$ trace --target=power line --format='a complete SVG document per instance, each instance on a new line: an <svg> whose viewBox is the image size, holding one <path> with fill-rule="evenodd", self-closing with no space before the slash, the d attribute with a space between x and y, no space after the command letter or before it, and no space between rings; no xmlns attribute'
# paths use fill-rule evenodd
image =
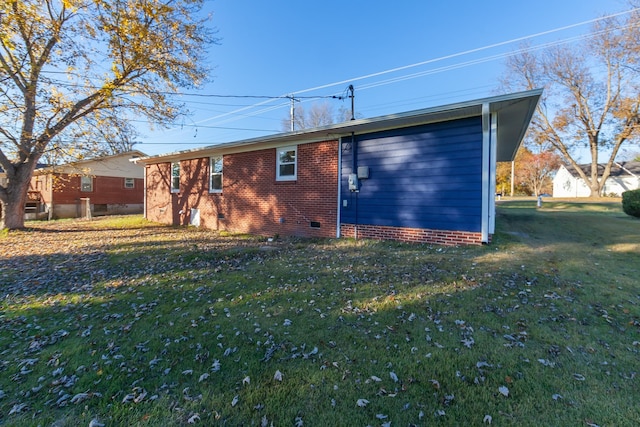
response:
<svg viewBox="0 0 640 427"><path fill-rule="evenodd" d="M578 27L627 14L640 10L640 8L636 8L608 15L557 28L488 45L411 64L365 75L353 78L343 80L293 92L296 97L300 97L301 94L376 77L425 65L484 51L535 38ZM463 67L493 60L511 55L514 53L505 53L471 61L455 66L441 67L440 71L428 71L420 73L415 73L415 76L402 76L383 82L372 83L368 87L358 88L361 90L393 83L400 81L457 68ZM201 120L199 123L202 123L230 116L240 112L267 104L269 100L257 103L252 106L245 107ZM272 107L265 110L259 110L256 114L272 110ZM570 40L575 38L564 39ZM222 123L230 121L226 120ZM288 95L281 95L285 97Z"/></svg>

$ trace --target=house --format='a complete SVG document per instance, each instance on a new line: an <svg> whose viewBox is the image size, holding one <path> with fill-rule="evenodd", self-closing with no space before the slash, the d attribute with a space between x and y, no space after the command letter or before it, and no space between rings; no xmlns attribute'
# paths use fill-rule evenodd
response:
<svg viewBox="0 0 640 427"><path fill-rule="evenodd" d="M36 169L31 180L28 198L25 208L25 214L28 219L43 218L63 218L82 217L88 215L127 214L143 212L144 192L144 169L128 160L146 155L139 151L131 151L114 155Z"/></svg>
<svg viewBox="0 0 640 427"><path fill-rule="evenodd" d="M269 236L340 237L385 239L446 244L474 244L489 243L495 227L495 169L497 161L509 161L513 159L543 91L529 91L368 119L359 119L318 128L262 137L137 159L145 168L145 215L149 220L176 225L194 225L216 230Z"/></svg>
<svg viewBox="0 0 640 427"><path fill-rule="evenodd" d="M610 175L605 184L602 190L602 196L612 195L619 196L626 191L640 188L640 162L616 162L612 165ZM589 187L586 183L580 176L575 168L570 165L561 165L553 180L553 197L589 197L591 193ZM591 164L578 165L586 175L590 177L591 171ZM605 166L604 164L598 164L598 175L602 176Z"/></svg>

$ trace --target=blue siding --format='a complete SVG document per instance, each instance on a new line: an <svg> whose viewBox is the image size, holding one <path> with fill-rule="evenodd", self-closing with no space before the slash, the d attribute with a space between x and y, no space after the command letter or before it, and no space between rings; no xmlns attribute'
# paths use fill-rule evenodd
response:
<svg viewBox="0 0 640 427"><path fill-rule="evenodd" d="M352 139L347 137L342 139L342 189L341 222L346 223L478 232L481 228L482 123L480 117L464 119L403 129L356 136ZM347 175L354 170L354 147L356 156L355 166L369 166L371 178L360 181L360 193L351 193L348 188Z"/></svg>

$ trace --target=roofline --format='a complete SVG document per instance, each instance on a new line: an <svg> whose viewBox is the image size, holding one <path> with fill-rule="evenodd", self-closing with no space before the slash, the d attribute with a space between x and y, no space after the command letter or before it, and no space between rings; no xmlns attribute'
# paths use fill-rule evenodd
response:
<svg viewBox="0 0 640 427"><path fill-rule="evenodd" d="M74 167L88 163L107 160L118 157L129 155L139 154L139 156L135 158L148 157L145 153L141 151L137 150L130 150L130 151L99 157L89 158L57 165L48 165L42 168L36 169L34 172L44 173L67 167Z"/></svg>
<svg viewBox="0 0 640 427"><path fill-rule="evenodd" d="M310 129L281 133L246 139L215 144L207 146L152 156L141 157L132 161L149 164L197 158L224 151L251 151L257 146L263 146L267 149L270 145L279 144L306 143L324 141L328 139L334 139L353 134L376 132L385 130L451 120L481 115L482 105L489 104L491 113L498 111L503 104L512 101L519 101L529 98L536 101L531 103L530 111L526 114L529 120L535 109L543 90L543 88L495 96L398 113L370 118L353 120ZM518 145L526 130L525 126L517 137Z"/></svg>

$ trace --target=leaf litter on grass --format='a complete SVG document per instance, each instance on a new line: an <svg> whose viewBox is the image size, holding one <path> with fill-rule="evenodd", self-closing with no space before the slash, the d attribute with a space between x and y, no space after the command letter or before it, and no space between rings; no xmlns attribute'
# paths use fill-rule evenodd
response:
<svg viewBox="0 0 640 427"><path fill-rule="evenodd" d="M10 279L2 307L0 338L8 347L2 352L0 369L14 381L0 380L0 407L13 421L35 419L56 421L72 414L102 422L130 420L132 412L149 424L236 422L313 425L314 419L345 420L358 425L482 422L519 423L540 415L535 399L548 401L545 411L579 419L597 419L587 408L593 401L585 395L594 388L608 394L618 406L618 419L634 413L623 396L636 382L632 361L637 361L637 346L623 347L614 332L629 335L628 342L638 341L638 326L627 323L637 315L637 301L628 302L628 312L613 317L611 307L584 306L578 301L585 297L584 284L571 283L518 262L514 269L485 261L494 253L502 257L503 248L451 248L364 242L316 242L280 241L275 251L262 251L260 239L218 238L214 233L166 227L102 230L80 222L73 231L55 230L9 235L2 250L3 271ZM46 246L40 249L36 239L21 256L21 243L45 234ZM23 279L23 262L30 257L41 258ZM597 326L601 339L592 338L589 326Z"/></svg>

